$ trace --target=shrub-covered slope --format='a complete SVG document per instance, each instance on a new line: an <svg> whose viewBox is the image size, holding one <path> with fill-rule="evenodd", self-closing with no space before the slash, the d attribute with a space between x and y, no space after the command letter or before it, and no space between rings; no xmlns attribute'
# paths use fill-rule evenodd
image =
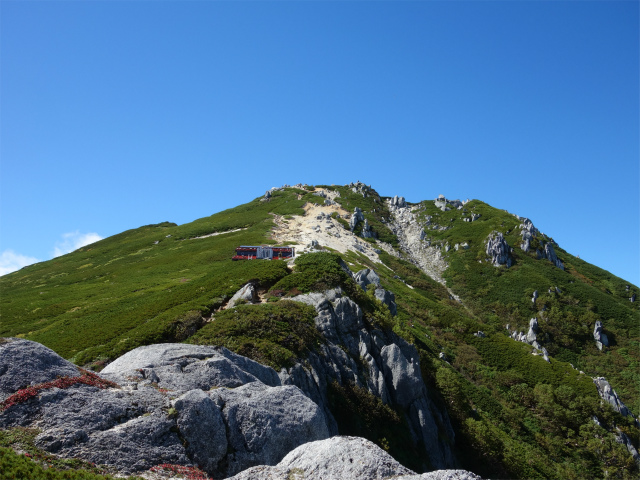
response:
<svg viewBox="0 0 640 480"><path fill-rule="evenodd" d="M640 414L640 316L637 302L628 301L639 288L568 253L543 234L531 229L528 252L523 249L522 219L477 200L466 203L426 201L405 207L424 232L420 241L424 248L437 248L449 267L445 271L446 287L421 271L418 260L403 249L393 226L397 207L366 185L316 187L340 193L335 200L350 213L359 208L372 233L366 240L379 250L379 264L356 250L341 254L307 254L298 258L294 269L282 261L230 261L237 245L272 243L273 216L303 215L304 204L321 202L313 187L276 189L270 196L181 226L169 223L141 227L106 239L54 260L37 264L0 278L0 336L17 336L40 342L81 366L91 363L95 368L140 345L169 341L222 345L270 366L287 368L316 348L319 338L313 327L313 308L287 301L288 297L338 286L365 311L368 320L405 338L418 348L423 379L434 401L448 410L456 433L456 450L462 467L491 478L634 478L639 470L621 434L638 449L638 429L630 415L625 418L601 400L591 377L604 376L634 415ZM343 423L341 433L362 435L389 449L389 432L379 434L380 421L395 414L346 384L334 386L331 395L337 418L357 420ZM398 314L393 318L342 271L340 256L353 272L372 267L380 277L381 286L394 293ZM255 283L264 303L217 311L247 282ZM486 242L501 232L508 246L509 265L494 266ZM531 345L511 339L513 331L527 333L532 317L538 322L537 341L549 353L549 363ZM339 219L343 235L362 234L364 220ZM595 323L600 320L609 343L600 351L593 337ZM363 421L354 417L358 402L375 406ZM548 244L565 269L541 256Z"/></svg>

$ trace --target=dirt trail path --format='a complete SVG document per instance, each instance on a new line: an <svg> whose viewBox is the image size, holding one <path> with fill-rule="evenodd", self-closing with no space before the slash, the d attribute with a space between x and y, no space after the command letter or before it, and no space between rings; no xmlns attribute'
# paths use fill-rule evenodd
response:
<svg viewBox="0 0 640 480"><path fill-rule="evenodd" d="M375 251L376 247L347 230L335 219L330 216L335 213L344 218L352 214L337 204L326 205L324 197L318 196L317 204L307 203L304 207L305 215L284 217L275 215L276 226L273 230L272 236L278 243L293 242L296 249L296 254L314 250L313 245L314 240L320 246L327 247L345 253L350 250L358 250L376 263L380 263L378 255ZM315 192L323 192L329 200L335 199L338 193L317 188Z"/></svg>

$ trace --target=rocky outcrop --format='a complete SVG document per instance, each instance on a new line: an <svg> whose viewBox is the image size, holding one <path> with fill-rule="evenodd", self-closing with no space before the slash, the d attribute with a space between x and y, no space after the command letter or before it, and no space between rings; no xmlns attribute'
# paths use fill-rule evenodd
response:
<svg viewBox="0 0 640 480"><path fill-rule="evenodd" d="M17 339L0 339L0 401L4 401L9 396L19 390L29 386L50 381L60 377L77 377L80 373L76 366L65 360L48 348L38 343L27 340Z"/></svg>
<svg viewBox="0 0 640 480"><path fill-rule="evenodd" d="M376 272L371 269L367 268L356 272L353 276L354 281L362 288L366 291L367 289L367 285L372 284L377 287L381 286L380 285L380 278Z"/></svg>
<svg viewBox="0 0 640 480"><path fill-rule="evenodd" d="M100 376L123 385L154 386L163 389L186 392L195 389L208 390L215 387L235 388L248 383L257 381L270 386L281 386L280 379L273 369L230 351L223 347L181 344L159 344L139 347L120 357L103 369Z"/></svg>
<svg viewBox="0 0 640 480"><path fill-rule="evenodd" d="M546 259L550 261L554 265L564 271L564 265L560 259L558 259L556 254L551 243L547 242L544 246L543 251L537 250L537 255L539 259Z"/></svg>
<svg viewBox="0 0 640 480"><path fill-rule="evenodd" d="M223 478L255 465L275 465L290 451L307 442L328 438L329 431L323 411L294 385L282 386L276 371L222 348L179 344L154 345L133 350L106 367L103 377L122 382L120 387L100 388L87 383L71 383L64 388L40 388L31 396L18 388L35 380L50 378L49 365L61 373L79 374L76 367L35 342L11 339L0 344L0 389L10 395L2 405L0 428L21 427L37 428L42 432L35 438L38 447L61 456L109 465L124 474L140 472L162 463L189 465L199 464L211 475ZM20 385L14 381L14 358L32 358L29 368L23 371L24 380Z"/></svg>
<svg viewBox="0 0 640 480"><path fill-rule="evenodd" d="M382 288L376 288L374 293L376 298L386 305L387 305L392 316L397 316L397 306L395 300L395 296L393 293Z"/></svg>
<svg viewBox="0 0 640 480"><path fill-rule="evenodd" d="M412 208L408 207L397 207L389 202L388 207L392 215L388 224L391 231L397 236L401 249L408 254L410 261L417 266L430 277L444 285L445 281L442 275L444 271L448 266L442 254L441 249L436 246L432 246L430 242L425 238L424 225L417 220Z"/></svg>
<svg viewBox="0 0 640 480"><path fill-rule="evenodd" d="M598 392L600 396L603 400L611 405L615 411L619 412L621 415L626 416L632 414L619 397L615 391L604 377L595 377L593 380L597 388Z"/></svg>
<svg viewBox="0 0 640 480"><path fill-rule="evenodd" d="M262 202L270 200L272 196L273 192L279 191L283 191L288 185L286 185L282 187L273 187L265 192L264 196L261 199Z"/></svg>
<svg viewBox="0 0 640 480"><path fill-rule="evenodd" d="M347 185L344 185L351 189L352 193L360 194L365 198L370 194L372 190L370 185L367 185L363 183L358 180L354 184L353 182Z"/></svg>
<svg viewBox="0 0 640 480"><path fill-rule="evenodd" d="M446 199L444 195L440 194L434 201L435 206L443 211L448 211L452 208L461 209L465 202L461 202L459 199L454 200Z"/></svg>
<svg viewBox="0 0 640 480"><path fill-rule="evenodd" d="M389 200L389 204L394 207L401 208L407 207L406 203L405 198L401 196L402 197L398 197L397 195L395 196Z"/></svg>
<svg viewBox="0 0 640 480"><path fill-rule="evenodd" d="M364 222L362 231L361 236L364 238L376 238L376 234L371 228L369 224L367 219L364 219Z"/></svg>
<svg viewBox="0 0 640 480"><path fill-rule="evenodd" d="M389 308L391 314L395 316L397 313L397 306L395 302L395 295L391 292L384 289L380 286L380 278L374 270L368 268L359 271L351 276L354 280L362 289L366 291L369 285L373 285L375 288L374 296Z"/></svg>
<svg viewBox="0 0 640 480"><path fill-rule="evenodd" d="M355 207L354 212L351 216L350 221L349 219L349 224L351 232L353 232L359 222L364 221L364 216L360 208L359 207Z"/></svg>
<svg viewBox="0 0 640 480"><path fill-rule="evenodd" d="M529 251L531 247L531 241L538 235L539 231L534 226L532 222L527 218L521 217L522 222L519 227L520 227L522 238L522 242L519 247L525 252Z"/></svg>
<svg viewBox="0 0 640 480"><path fill-rule="evenodd" d="M636 463L640 466L640 455L636 449L628 436L617 427L616 428L617 432L615 436L615 441L625 446L633 458Z"/></svg>
<svg viewBox="0 0 640 480"><path fill-rule="evenodd" d="M486 253L490 258L493 265L496 266L506 265L507 268L512 266L511 249L504 238L503 234L499 232L498 233L494 233L489 236L487 240Z"/></svg>
<svg viewBox="0 0 640 480"><path fill-rule="evenodd" d="M226 476L234 474L254 465L274 465L292 450L306 442L328 438L329 434L324 416L319 408L295 386L269 387L258 382L252 382L235 389L216 389L209 394L214 403L220 408L222 418L227 426L227 436L229 451L221 461L220 467L209 470L211 473L218 472Z"/></svg>
<svg viewBox="0 0 640 480"><path fill-rule="evenodd" d="M542 347L542 353L544 361L550 363L549 355L547 350L545 349L547 348Z"/></svg>
<svg viewBox="0 0 640 480"><path fill-rule="evenodd" d="M360 307L336 289L321 294L315 293L299 296L292 299L315 306L317 313L315 324L328 341L319 347L319 351L310 353L305 362L280 372L283 384L294 384L324 409L331 434L337 434L337 425L330 411L326 388L333 382L343 385L350 384L367 390L372 394L403 412L416 445L422 444L431 464L437 468L447 468L456 463L450 446L453 442L454 435L447 413L436 408L429 397L421 376L417 349L391 332L385 332L365 325Z"/></svg>
<svg viewBox="0 0 640 480"><path fill-rule="evenodd" d="M229 301L226 308L233 308L237 304L243 302L253 303L257 298L257 292L254 284L248 283L235 293Z"/></svg>
<svg viewBox="0 0 640 480"><path fill-rule="evenodd" d="M362 438L336 436L329 439L305 444L292 451L277 465L272 467L266 466L254 467L234 476L229 480L251 480L258 479L267 480L378 480L390 478L397 480L482 480L479 476L465 470L441 470L418 475L400 464L387 453L371 442Z"/></svg>
<svg viewBox="0 0 640 480"><path fill-rule="evenodd" d="M526 334L522 331L518 332L515 328L512 333L509 324L506 325L506 329L510 332L510 337L515 340L521 342L528 344L534 347L537 351L541 352L545 361L549 362L549 359L547 351L538 341L539 325L536 317L530 319L529 324L529 328ZM534 352L537 356L540 353Z"/></svg>
<svg viewBox="0 0 640 480"><path fill-rule="evenodd" d="M538 327L538 323L536 318L531 318L529 325L529 330L526 336L526 342L533 346L537 349L541 348L537 340Z"/></svg>
<svg viewBox="0 0 640 480"><path fill-rule="evenodd" d="M602 332L603 326L600 320L596 321L593 334L596 345L598 349L602 351L603 347L608 346L608 339L607 335Z"/></svg>

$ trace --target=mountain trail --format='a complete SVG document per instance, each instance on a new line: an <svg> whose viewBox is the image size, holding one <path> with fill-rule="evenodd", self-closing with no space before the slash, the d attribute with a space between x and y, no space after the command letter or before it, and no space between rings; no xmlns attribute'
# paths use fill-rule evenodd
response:
<svg viewBox="0 0 640 480"><path fill-rule="evenodd" d="M296 254L314 250L316 246L329 248L345 254L350 250L358 251L365 255L371 260L377 263L381 263L374 246L343 227L332 215L336 214L343 218L351 214L338 204L317 204L307 203L303 207L306 213L302 216L293 215L284 217L274 214L275 226L272 231L272 239L281 244L286 243L296 248ZM328 199L333 200L338 193L321 189L316 189L317 193L323 191ZM323 197L318 197L319 203L324 201Z"/></svg>

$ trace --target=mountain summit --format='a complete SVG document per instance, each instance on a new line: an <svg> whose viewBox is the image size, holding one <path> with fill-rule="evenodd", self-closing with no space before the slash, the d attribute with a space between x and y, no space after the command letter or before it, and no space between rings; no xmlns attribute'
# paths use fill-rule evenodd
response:
<svg viewBox="0 0 640 480"><path fill-rule="evenodd" d="M475 200L432 199L412 204L400 196L382 197L370 186L358 182L345 185L298 185L273 188L251 202L180 226L169 222L140 227L2 277L0 367L0 426L5 468L41 468L41 463L15 455L22 451L63 468L62 458L76 458L102 465L109 471L127 474L159 475L168 472L224 478L476 478L637 478L639 463L640 312L636 298L638 287L570 254L527 219ZM253 249L264 253L270 259L253 259Z"/></svg>

